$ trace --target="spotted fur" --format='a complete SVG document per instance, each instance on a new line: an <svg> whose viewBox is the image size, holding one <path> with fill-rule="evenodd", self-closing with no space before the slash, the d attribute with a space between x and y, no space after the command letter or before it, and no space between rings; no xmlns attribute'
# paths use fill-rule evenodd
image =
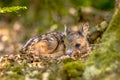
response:
<svg viewBox="0 0 120 80"><path fill-rule="evenodd" d="M88 23L86 23L77 31L72 31L70 28L66 27L64 33L60 32L52 32L44 34L30 38L25 44L20 51L21 53L25 53L32 54L30 53L37 55L48 57L58 57L63 55L67 55L77 57L81 57L85 56L89 54L91 50L88 42L87 37L89 27Z"/></svg>
<svg viewBox="0 0 120 80"><path fill-rule="evenodd" d="M32 53L36 55L40 55L50 57L57 57L61 55L63 55L64 52L63 52L65 48L64 45L64 34L59 32L50 32L52 33L48 33L33 37L28 40L25 44L20 51L22 53L28 53L28 54Z"/></svg>

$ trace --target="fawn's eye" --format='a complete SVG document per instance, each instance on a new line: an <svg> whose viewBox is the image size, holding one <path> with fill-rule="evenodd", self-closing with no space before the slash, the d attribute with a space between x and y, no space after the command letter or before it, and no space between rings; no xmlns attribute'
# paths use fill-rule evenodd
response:
<svg viewBox="0 0 120 80"><path fill-rule="evenodd" d="M79 42L78 44L75 45L76 48L79 48L80 46Z"/></svg>

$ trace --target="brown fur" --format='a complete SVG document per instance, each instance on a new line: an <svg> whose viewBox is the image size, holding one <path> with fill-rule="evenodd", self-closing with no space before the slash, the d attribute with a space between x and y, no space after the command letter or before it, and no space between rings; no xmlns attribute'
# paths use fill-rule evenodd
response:
<svg viewBox="0 0 120 80"><path fill-rule="evenodd" d="M31 54L31 53L39 56L49 57L53 57L54 58L60 56L64 54L64 47L65 49L64 44L63 37L65 36L61 33L57 32L52 32L50 33L49 33L38 36L33 37L28 40L21 50L22 53L26 53Z"/></svg>
<svg viewBox="0 0 120 80"><path fill-rule="evenodd" d="M33 37L28 40L21 50L22 53L26 53L31 54L31 53L40 56L38 55L42 56L51 57L55 58L63 55L69 55L73 57L83 57L90 54L91 49L90 48L89 44L87 40L88 29L89 27L88 23L86 23L77 31L73 31L69 28L67 27L66 26L65 31L64 33L54 32L49 33L38 36Z"/></svg>
<svg viewBox="0 0 120 80"><path fill-rule="evenodd" d="M88 23L85 23L82 27L82 28L77 31L72 31L72 30L68 28L67 30L66 28L66 36L65 40L66 50L66 54L67 54L74 57L84 57L90 54L91 50L90 46L88 42L87 37L89 27Z"/></svg>

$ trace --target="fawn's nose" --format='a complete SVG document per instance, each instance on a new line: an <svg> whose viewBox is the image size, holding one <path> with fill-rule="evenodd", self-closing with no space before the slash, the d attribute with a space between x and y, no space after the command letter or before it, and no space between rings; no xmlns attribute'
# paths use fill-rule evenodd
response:
<svg viewBox="0 0 120 80"><path fill-rule="evenodd" d="M69 50L65 53L70 56L72 53L73 52Z"/></svg>
<svg viewBox="0 0 120 80"><path fill-rule="evenodd" d="M72 52L72 47L68 47L67 51L66 49L66 54L70 56L71 56Z"/></svg>

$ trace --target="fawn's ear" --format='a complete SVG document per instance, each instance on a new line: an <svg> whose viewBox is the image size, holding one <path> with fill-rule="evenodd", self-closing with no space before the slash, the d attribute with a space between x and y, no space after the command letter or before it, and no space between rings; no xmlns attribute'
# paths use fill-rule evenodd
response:
<svg viewBox="0 0 120 80"><path fill-rule="evenodd" d="M89 23L87 21L84 25L83 23L82 30L82 34L86 37L89 31Z"/></svg>
<svg viewBox="0 0 120 80"><path fill-rule="evenodd" d="M64 26L65 30L64 28L64 34L67 35L73 31L65 25Z"/></svg>

